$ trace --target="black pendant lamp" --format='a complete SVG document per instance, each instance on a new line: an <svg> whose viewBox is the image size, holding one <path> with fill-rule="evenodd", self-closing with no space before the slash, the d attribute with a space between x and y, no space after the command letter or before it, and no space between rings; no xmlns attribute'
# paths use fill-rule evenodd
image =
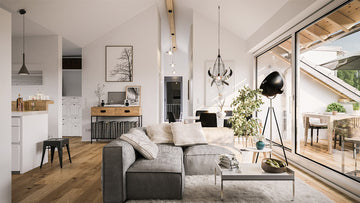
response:
<svg viewBox="0 0 360 203"><path fill-rule="evenodd" d="M25 18L26 10L24 9L20 9L19 12L23 17L23 63L21 68L18 73L20 75L28 75L30 74L25 64Z"/></svg>

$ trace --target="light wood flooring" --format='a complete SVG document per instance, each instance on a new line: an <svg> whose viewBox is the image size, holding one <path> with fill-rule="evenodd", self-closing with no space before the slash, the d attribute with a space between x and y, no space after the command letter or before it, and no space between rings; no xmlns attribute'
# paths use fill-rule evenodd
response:
<svg viewBox="0 0 360 203"><path fill-rule="evenodd" d="M101 181L101 169L102 147L108 143L103 142L91 144L87 142L81 142L81 138L77 137L70 137L70 149L72 160L72 164L70 164L65 149L64 153L63 168L60 169L57 153L55 153L53 164L45 164L42 169L38 168L24 174L18 175L12 175L12 201L15 202L102 202ZM295 167L290 165L296 172L296 176L309 185L323 193L335 202L353 202L355 201L312 177Z"/></svg>

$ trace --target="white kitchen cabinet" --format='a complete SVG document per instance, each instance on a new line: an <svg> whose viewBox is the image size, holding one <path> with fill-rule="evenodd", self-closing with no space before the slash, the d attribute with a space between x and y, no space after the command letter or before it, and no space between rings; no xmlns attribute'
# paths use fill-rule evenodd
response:
<svg viewBox="0 0 360 203"><path fill-rule="evenodd" d="M62 121L63 127L63 136L81 136L82 132L81 130L82 122L82 114L81 97L70 96L68 97L63 97L62 101L63 109L63 117Z"/></svg>
<svg viewBox="0 0 360 203"><path fill-rule="evenodd" d="M42 148L44 140L48 139L48 115L47 111L33 111L31 112L13 112L12 115L12 169L13 173L24 173L40 166L42 154ZM47 150L44 157L44 163L48 162Z"/></svg>

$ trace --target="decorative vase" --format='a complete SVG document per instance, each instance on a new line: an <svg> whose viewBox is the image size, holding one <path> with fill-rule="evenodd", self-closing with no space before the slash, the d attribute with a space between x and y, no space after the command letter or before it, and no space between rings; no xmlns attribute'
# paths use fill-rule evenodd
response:
<svg viewBox="0 0 360 203"><path fill-rule="evenodd" d="M226 113L224 111L220 111L216 113L218 118L220 119L224 119L226 115Z"/></svg>
<svg viewBox="0 0 360 203"><path fill-rule="evenodd" d="M257 150L261 150L264 149L265 145L266 144L262 141L258 141L257 143L256 141L256 146Z"/></svg>

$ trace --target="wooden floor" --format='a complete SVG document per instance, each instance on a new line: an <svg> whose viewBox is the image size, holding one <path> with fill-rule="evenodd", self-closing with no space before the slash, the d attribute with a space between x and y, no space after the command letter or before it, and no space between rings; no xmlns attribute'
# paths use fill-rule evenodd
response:
<svg viewBox="0 0 360 203"><path fill-rule="evenodd" d="M101 183L101 171L102 147L108 143L95 143L91 144L87 142L81 142L81 138L78 137L74 138L70 138L70 149L72 160L71 165L64 151L63 169L60 169L57 155L55 152L54 162L51 166L50 162L44 165L42 169L37 168L31 171L21 175L12 175L12 201L15 202L102 202ZM312 187L323 193L335 202L355 202L352 199L332 188L322 183L298 169L290 165L296 172L296 176Z"/></svg>

